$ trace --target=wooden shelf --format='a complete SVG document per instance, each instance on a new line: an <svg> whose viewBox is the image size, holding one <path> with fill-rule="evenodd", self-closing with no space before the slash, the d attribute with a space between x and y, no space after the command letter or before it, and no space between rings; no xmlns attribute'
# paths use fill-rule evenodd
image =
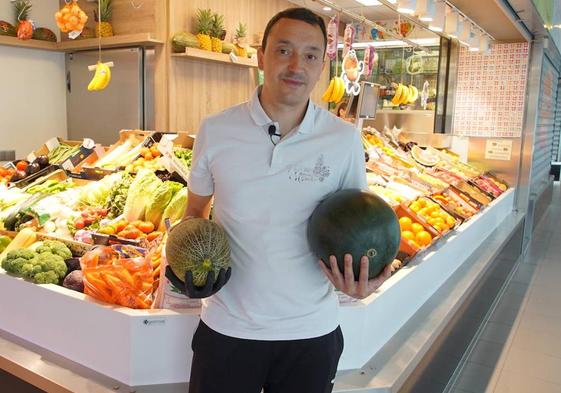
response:
<svg viewBox="0 0 561 393"><path fill-rule="evenodd" d="M149 46L164 45L161 40L154 39L150 33L136 33L138 34L120 35L109 37L103 37L101 40L102 49L107 48L113 48L131 46ZM65 52L79 51L83 50L96 49L98 48L98 38L90 38L86 39L79 39L71 41L63 41L58 44L58 50Z"/></svg>
<svg viewBox="0 0 561 393"><path fill-rule="evenodd" d="M58 43L33 39L29 40L21 40L15 37L7 36L0 36L0 45L14 47L20 47L24 48L44 50L51 51L57 51Z"/></svg>
<svg viewBox="0 0 561 393"><path fill-rule="evenodd" d="M64 52L69 52L93 49L98 49L98 38L83 39L79 39L71 41L65 41L56 43L52 42L36 40L20 40L15 37L0 36L0 45L53 51ZM110 37L105 37L101 39L101 43L102 49L132 46L150 46L163 45L162 41L152 38L151 33L137 33L139 34L121 35Z"/></svg>
<svg viewBox="0 0 561 393"><path fill-rule="evenodd" d="M197 59L201 60L226 63L237 66L247 67L251 67L258 68L257 60L253 59L245 58L238 57L236 61L233 61L229 55L221 53L208 51L195 48L191 48L187 47L185 53L176 53L172 54L172 57Z"/></svg>

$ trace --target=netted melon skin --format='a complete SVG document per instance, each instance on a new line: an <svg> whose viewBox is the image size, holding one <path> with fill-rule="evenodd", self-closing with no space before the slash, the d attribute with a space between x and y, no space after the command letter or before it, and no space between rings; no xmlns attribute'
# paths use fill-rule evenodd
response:
<svg viewBox="0 0 561 393"><path fill-rule="evenodd" d="M205 285L209 271L213 271L216 278L221 268L227 269L230 265L230 249L227 236L224 230L217 224L209 220L198 218L193 218L177 224L171 231L166 242L166 257L169 265L174 273L179 279L184 280L186 271L191 271L193 275L193 284L199 287Z"/></svg>

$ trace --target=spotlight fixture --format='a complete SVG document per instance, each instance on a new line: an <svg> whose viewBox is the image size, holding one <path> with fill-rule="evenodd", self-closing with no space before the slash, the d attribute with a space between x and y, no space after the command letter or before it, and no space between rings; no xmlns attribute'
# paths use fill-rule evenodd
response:
<svg viewBox="0 0 561 393"><path fill-rule="evenodd" d="M415 13L416 7L416 0L398 0L397 3L397 11L401 13L406 14L412 15Z"/></svg>
<svg viewBox="0 0 561 393"><path fill-rule="evenodd" d="M435 11L433 19L429 24L428 28L433 31L438 32L443 32L445 27L445 23L446 17L445 18L446 9L446 5L445 1L435 0L434 5Z"/></svg>
<svg viewBox="0 0 561 393"><path fill-rule="evenodd" d="M421 21L425 22L429 22L433 20L435 12L435 0L418 0L416 10L415 12L418 16Z"/></svg>
<svg viewBox="0 0 561 393"><path fill-rule="evenodd" d="M459 15L450 7L446 5L445 18L445 33L453 38L458 38L459 32L458 34L458 29Z"/></svg>

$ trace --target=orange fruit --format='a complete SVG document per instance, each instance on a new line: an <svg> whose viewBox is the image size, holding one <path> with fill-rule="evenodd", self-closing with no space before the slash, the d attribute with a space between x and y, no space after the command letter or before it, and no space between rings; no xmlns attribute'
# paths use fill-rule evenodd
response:
<svg viewBox="0 0 561 393"><path fill-rule="evenodd" d="M406 231L410 230L412 224L412 220L408 217L404 216L400 218L399 219L399 223L402 231Z"/></svg>
<svg viewBox="0 0 561 393"><path fill-rule="evenodd" d="M422 246L426 246L430 244L432 240L432 239L431 235L427 232L423 230L423 231L418 232L416 235L416 241Z"/></svg>
<svg viewBox="0 0 561 393"><path fill-rule="evenodd" d="M412 232L416 234L424 230L424 229L422 225L418 223L413 223L411 226L411 228Z"/></svg>
<svg viewBox="0 0 561 393"><path fill-rule="evenodd" d="M415 234L412 232L408 230L405 230L401 232L401 236L406 239L409 240L414 240L415 238Z"/></svg>

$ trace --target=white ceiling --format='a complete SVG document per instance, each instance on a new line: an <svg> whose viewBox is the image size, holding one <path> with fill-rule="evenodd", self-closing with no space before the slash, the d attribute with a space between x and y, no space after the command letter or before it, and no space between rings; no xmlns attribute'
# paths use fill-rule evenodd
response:
<svg viewBox="0 0 561 393"><path fill-rule="evenodd" d="M524 41L524 38L520 32L507 16L501 7L497 3L498 0L452 0L453 4L492 35L498 41L506 42L519 41ZM375 22L380 21L397 19L400 15L396 11L384 5L372 6L365 6L354 0L329 0L333 3L339 6L357 14L362 14L368 19ZM334 15L335 11L323 11L323 5L313 0L288 0L292 3L309 8L318 13L328 16ZM421 28L417 27L411 39L421 33L421 36L435 35L427 29L427 34L423 34ZM350 18L341 17L343 23L351 22Z"/></svg>

